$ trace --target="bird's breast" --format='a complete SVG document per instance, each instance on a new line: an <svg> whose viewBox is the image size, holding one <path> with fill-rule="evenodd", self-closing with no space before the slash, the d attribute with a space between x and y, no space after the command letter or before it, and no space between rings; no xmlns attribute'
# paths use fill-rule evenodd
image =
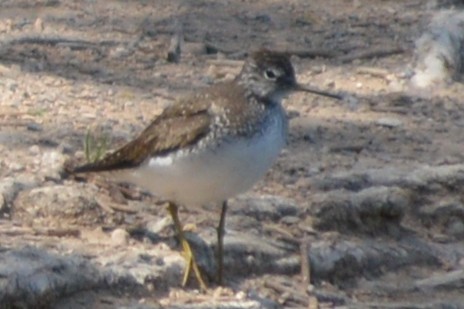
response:
<svg viewBox="0 0 464 309"><path fill-rule="evenodd" d="M224 136L216 143L210 143L210 146L195 147L190 149L180 150L167 156L151 158L146 164L134 171L128 180L137 184L166 199L170 199L188 205L193 204L200 205L208 203L222 201L251 188L255 182L262 178L275 161L286 142L287 128L287 120L282 109L279 104L279 109L271 113L263 122L254 134L246 136Z"/></svg>

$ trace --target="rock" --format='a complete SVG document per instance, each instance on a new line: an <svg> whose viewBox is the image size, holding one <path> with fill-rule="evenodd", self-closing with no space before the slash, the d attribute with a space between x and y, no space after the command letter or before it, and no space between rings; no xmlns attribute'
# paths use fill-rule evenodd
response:
<svg viewBox="0 0 464 309"><path fill-rule="evenodd" d="M118 309L162 309L164 308L159 305L155 304L146 305L148 304L134 304L136 305L124 306L118 306Z"/></svg>
<svg viewBox="0 0 464 309"><path fill-rule="evenodd" d="M33 247L26 247L19 249L2 249L0 256L1 261L0 266L0 302L3 308L48 308L51 303L61 296L76 292L80 290L84 290L101 287L105 286L105 279L93 266L84 259L80 257L71 255L66 257L53 254L41 249Z"/></svg>
<svg viewBox="0 0 464 309"><path fill-rule="evenodd" d="M111 240L113 245L116 246L125 246L129 244L130 235L129 234L126 230L120 228L116 228L111 234Z"/></svg>
<svg viewBox="0 0 464 309"><path fill-rule="evenodd" d="M355 96L348 93L340 93L343 99L343 101L348 108L349 110L354 111L358 110L360 105L360 99Z"/></svg>
<svg viewBox="0 0 464 309"><path fill-rule="evenodd" d="M451 189L461 187L464 183L464 164L456 164L452 165L430 166L425 166L421 168L417 169L408 175L406 179L404 184L417 189L420 189L428 187L430 188L434 185L436 185Z"/></svg>
<svg viewBox="0 0 464 309"><path fill-rule="evenodd" d="M184 42L183 48L185 52L186 53L187 53L198 56L206 54L206 47L204 43L202 42Z"/></svg>
<svg viewBox="0 0 464 309"><path fill-rule="evenodd" d="M245 195L235 199L230 202L230 214L239 215L251 216L258 220L271 220L276 221L286 216L295 216L298 214L299 208L295 202L289 199L277 196L268 195L258 196Z"/></svg>
<svg viewBox="0 0 464 309"><path fill-rule="evenodd" d="M225 253L224 260L224 265L226 276L244 275L269 273L278 274L293 274L298 272L300 268L298 255L299 249L282 241L276 241L259 236L252 235L252 234L237 232L226 233L224 240L224 249Z"/></svg>
<svg viewBox="0 0 464 309"><path fill-rule="evenodd" d="M273 302L267 301L267 302L255 300L231 301L220 301L210 300L212 301L207 301L203 303L197 304L181 304L177 305L175 304L167 306L166 309L226 309L276 309L282 307L278 304Z"/></svg>
<svg viewBox="0 0 464 309"><path fill-rule="evenodd" d="M461 240L464 235L464 224L462 220L457 218L453 219L455 220L452 220L447 229L448 234L457 238Z"/></svg>
<svg viewBox="0 0 464 309"><path fill-rule="evenodd" d="M0 302L3 308L63 308L58 305L66 302L66 297L79 298L79 293L102 290L123 285L130 290L150 282L155 283L158 290L166 290L168 286L178 285L182 274L181 263L183 259L177 254L173 257L172 252L160 249L147 250L143 248L136 248L127 252L120 250L116 253L112 251L101 250L99 255L91 262L86 258L73 254L61 256L39 248L27 246L19 249L1 249L0 254ZM89 306L95 303L89 302ZM153 304L154 308L158 308Z"/></svg>
<svg viewBox="0 0 464 309"><path fill-rule="evenodd" d="M344 286L351 284L350 279L362 277L372 278L372 276L378 276L388 270L397 270L401 267L424 265L439 265L440 261L434 254L434 250L429 246L416 239L412 239L406 242L400 243L382 242L375 239L366 239L368 240L350 241L341 240L337 241L318 241L311 243L308 249L308 253L310 264L311 274L313 282L328 281L337 285Z"/></svg>
<svg viewBox="0 0 464 309"><path fill-rule="evenodd" d="M270 15L266 14L262 13L264 14L258 14L253 18L256 20L263 23L271 23L272 19Z"/></svg>
<svg viewBox="0 0 464 309"><path fill-rule="evenodd" d="M60 179L64 164L67 158L61 151L54 150L50 151L46 151L42 154L40 164L40 173L49 178Z"/></svg>
<svg viewBox="0 0 464 309"><path fill-rule="evenodd" d="M313 293L319 302L329 302L335 305L342 306L340 305L345 305L348 301L348 300L347 296L343 293L338 293L330 292L319 290L314 290Z"/></svg>
<svg viewBox="0 0 464 309"><path fill-rule="evenodd" d="M415 41L414 74L411 80L412 85L427 90L438 86L442 86L451 81L460 81L464 73L462 66L464 60L461 49L464 43L464 13L460 10L439 10L432 15L432 18L424 33Z"/></svg>
<svg viewBox="0 0 464 309"><path fill-rule="evenodd" d="M312 182L312 186L317 189L326 191L338 189L344 189L352 191L357 191L369 186L371 186L372 181L371 180L368 173L362 173L344 172L328 176L319 177L315 177Z"/></svg>
<svg viewBox="0 0 464 309"><path fill-rule="evenodd" d="M319 195L318 201L313 202L313 209L317 209L316 214L317 220L314 227L324 230L336 230L342 232L361 232L376 235L383 233L394 233L398 232L400 222L404 214L410 207L409 193L405 190L394 187L386 187L382 186L369 188L358 192L332 191L326 194Z"/></svg>
<svg viewBox="0 0 464 309"><path fill-rule="evenodd" d="M302 220L298 217L294 216L284 216L280 221L280 223L288 225L294 225L301 221Z"/></svg>
<svg viewBox="0 0 464 309"><path fill-rule="evenodd" d="M169 216L165 216L165 217L159 220L154 220L147 222L146 226L146 230L149 232L156 234L158 234L162 232L168 227L172 225L172 218Z"/></svg>
<svg viewBox="0 0 464 309"><path fill-rule="evenodd" d="M440 199L438 202L425 205L419 209L418 215L423 223L426 227L437 226L441 228L444 233L454 237L461 237L464 232L464 226L463 222L464 218L464 206L461 202L459 197L454 198L450 196L446 199Z"/></svg>
<svg viewBox="0 0 464 309"><path fill-rule="evenodd" d="M33 180L29 180L32 182L22 182L20 177L8 177L6 178L0 179L0 195L3 201L1 204L2 210L7 210L4 208L10 208L13 202L17 195L21 190L35 186L35 182Z"/></svg>
<svg viewBox="0 0 464 309"><path fill-rule="evenodd" d="M419 190L436 185L454 188L460 186L464 185L464 164L456 164L452 165L447 165L433 166L425 165L414 170L394 168L390 167L377 169L370 169L363 171L347 172L343 172L328 176L321 177L313 179L313 186L321 190L346 189L352 191L358 191L364 188L375 186L396 186L415 190Z"/></svg>
<svg viewBox="0 0 464 309"><path fill-rule="evenodd" d="M101 224L103 221L103 214L101 209L95 199L96 192L96 188L88 186L78 185L55 185L47 186L21 191L15 199L12 212L13 218L43 226L63 227L75 224L78 225L86 225Z"/></svg>
<svg viewBox="0 0 464 309"><path fill-rule="evenodd" d="M452 301L440 302L431 301L423 302L425 301L411 302L406 301L404 302L395 302L390 301L386 302L370 302L366 304L360 303L356 303L356 308L372 308L395 309L458 309L462 308L461 304L457 303L453 303Z"/></svg>
<svg viewBox="0 0 464 309"><path fill-rule="evenodd" d="M462 290L464 287L464 270L458 270L442 274L438 274L425 279L419 280L416 281L415 286L419 289L423 290L440 289L446 290L453 289Z"/></svg>
<svg viewBox="0 0 464 309"><path fill-rule="evenodd" d="M36 19L34 23L34 30L38 32L42 32L44 30L44 26L43 21L40 17Z"/></svg>
<svg viewBox="0 0 464 309"><path fill-rule="evenodd" d="M402 125L402 121L396 118L380 118L375 121L376 124L382 126L390 128L393 128L398 127Z"/></svg>
<svg viewBox="0 0 464 309"><path fill-rule="evenodd" d="M167 54L167 61L173 63L177 63L180 61L181 57L181 53L182 49L181 48L183 45L183 34L180 32L176 32L171 38L171 39Z"/></svg>
<svg viewBox="0 0 464 309"><path fill-rule="evenodd" d="M32 123L28 123L26 127L28 131L36 132L40 132L44 130L43 129L42 125L39 124L34 122L30 122Z"/></svg>
<svg viewBox="0 0 464 309"><path fill-rule="evenodd" d="M180 286L185 265L185 261L181 254L173 251L163 246L159 246L148 248L144 246L135 246L128 250L120 250L103 253L96 257L95 262L99 265L106 275L105 279L108 285L135 284L147 287L150 286L158 291L165 291L172 287Z"/></svg>
<svg viewBox="0 0 464 309"><path fill-rule="evenodd" d="M35 156L40 154L40 147L38 145L34 145L30 147L29 148L28 150L31 155Z"/></svg>
<svg viewBox="0 0 464 309"><path fill-rule="evenodd" d="M11 171L12 172L23 172L25 169L25 165L18 162L9 162L7 165L7 169Z"/></svg>

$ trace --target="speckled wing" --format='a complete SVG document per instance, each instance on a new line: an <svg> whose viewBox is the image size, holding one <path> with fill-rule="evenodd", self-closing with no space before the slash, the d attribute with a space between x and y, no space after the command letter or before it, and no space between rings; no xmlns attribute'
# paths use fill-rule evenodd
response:
<svg viewBox="0 0 464 309"><path fill-rule="evenodd" d="M141 164L150 157L166 155L181 148L191 146L203 138L210 132L210 128L212 117L208 111L208 106L202 103L201 97L191 97L167 108L135 139L98 161L74 168L72 171L74 173L108 171L135 167Z"/></svg>

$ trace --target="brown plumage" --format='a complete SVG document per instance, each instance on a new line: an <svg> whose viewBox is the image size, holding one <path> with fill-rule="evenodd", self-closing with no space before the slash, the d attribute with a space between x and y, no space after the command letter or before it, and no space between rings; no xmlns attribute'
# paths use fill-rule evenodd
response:
<svg viewBox="0 0 464 309"><path fill-rule="evenodd" d="M152 156L163 155L176 150L193 145L200 139L209 133L210 129L211 116L208 114L208 110L203 106L189 104L185 100L182 104L174 105L168 108L158 117L136 138L112 153L106 156L101 160L78 167L73 170L74 173L106 171L136 167L141 164L148 158Z"/></svg>

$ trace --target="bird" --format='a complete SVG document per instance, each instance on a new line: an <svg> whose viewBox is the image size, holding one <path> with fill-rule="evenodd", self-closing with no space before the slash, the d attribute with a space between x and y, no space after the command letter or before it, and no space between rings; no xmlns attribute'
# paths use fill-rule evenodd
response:
<svg viewBox="0 0 464 309"><path fill-rule="evenodd" d="M281 101L292 92L301 91L338 99L342 98L337 94L301 85L297 82L294 69L288 53L261 49L251 53L245 61L239 74L230 81L220 82L199 90L178 100L164 109L138 136L113 152L94 162L87 163L68 170L73 174L96 172L109 172L113 180L132 183L166 200L179 241L183 249L186 262L182 285L185 286L190 276L194 275L201 289L207 291L207 285L197 264L194 253L185 237L178 214L179 206L189 207L200 206L214 203L221 207L219 223L217 229L217 271L216 280L219 285L223 282L223 266L225 222L228 205L228 199L248 190L266 174L286 144L288 125L287 117Z"/></svg>

